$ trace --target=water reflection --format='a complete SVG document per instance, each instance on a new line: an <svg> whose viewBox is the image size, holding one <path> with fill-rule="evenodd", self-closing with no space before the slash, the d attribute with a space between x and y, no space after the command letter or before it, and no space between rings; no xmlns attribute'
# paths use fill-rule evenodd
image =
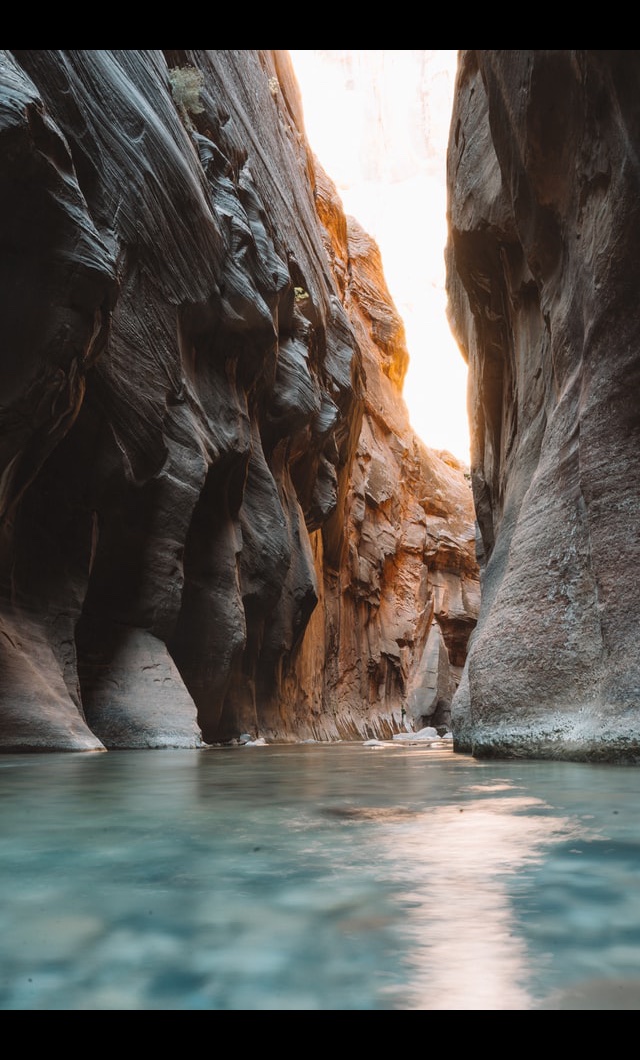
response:
<svg viewBox="0 0 640 1060"><path fill-rule="evenodd" d="M640 865L640 839L634 806L640 793L640 772L631 768L548 763L486 763L438 749L344 744L185 751L126 751L97 755L9 756L0 759L0 1007L4 1009L490 1009L640 1007L640 894L635 885Z"/></svg>
<svg viewBox="0 0 640 1060"><path fill-rule="evenodd" d="M407 985L407 1006L420 1009L524 1009L536 1006L530 987L531 958L524 935L518 929L513 901L513 886L516 875L521 889L528 869L542 860L553 841L585 833L567 818L538 815L547 806L540 799L509 793L515 789L508 783L485 785L485 794L501 793L488 804L481 799L436 808L408 827L389 837L391 861L399 867L398 882L407 888L405 897L410 906L405 928L413 973ZM467 790L483 790L481 786L471 786Z"/></svg>

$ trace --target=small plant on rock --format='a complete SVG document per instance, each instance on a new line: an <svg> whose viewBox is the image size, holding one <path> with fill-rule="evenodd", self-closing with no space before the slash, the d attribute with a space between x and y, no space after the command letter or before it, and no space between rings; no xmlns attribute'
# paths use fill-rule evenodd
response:
<svg viewBox="0 0 640 1060"><path fill-rule="evenodd" d="M172 95L184 121L190 128L194 128L190 116L205 112L200 99L200 94L204 80L202 72L191 66L176 67L169 70L169 80L171 85Z"/></svg>

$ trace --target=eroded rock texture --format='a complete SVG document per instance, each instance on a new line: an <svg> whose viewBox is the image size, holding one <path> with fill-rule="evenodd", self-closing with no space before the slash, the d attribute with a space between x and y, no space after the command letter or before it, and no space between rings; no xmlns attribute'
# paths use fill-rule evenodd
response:
<svg viewBox="0 0 640 1060"><path fill-rule="evenodd" d="M427 448L411 429L401 390L408 362L404 328L390 298L377 245L353 218L345 218L334 188L316 163L316 205L326 231L326 248L361 351L366 384L361 427L356 437L345 492L328 524L312 538L323 599L284 683L291 713L303 707L296 732L321 739L388 736L399 729L418 729L425 725L449 725L451 702L459 681L479 607L479 579L475 551L475 521L468 473L451 454Z"/></svg>
<svg viewBox="0 0 640 1060"><path fill-rule="evenodd" d="M352 261L361 257L320 221L315 166L304 136L299 96L286 51L3 51L0 56L0 284L4 346L0 382L0 747L4 750L97 750L122 747L195 747L250 731L281 739L372 731L401 722L404 699L417 719L443 707L456 675L447 669L437 696L428 685L441 645L432 631L423 661L422 643L436 618L455 667L473 619L473 565L467 566L470 495L461 470L418 455L418 443L383 423L396 462L388 467L373 428L373 393L364 388L370 326L379 326L384 371L397 390L405 355L389 303L362 324L351 316ZM380 575L387 560L399 570L398 551L409 554L420 594L394 612L399 581ZM362 703L341 672L345 658L366 669L374 692ZM451 487L461 520L449 529L434 497ZM372 543L367 511L393 523L388 544ZM406 465L420 495L419 512L399 490ZM435 557L432 580L417 570L424 550ZM365 647L373 608L377 630L372 656ZM471 589L466 603L456 575L463 567ZM347 616L341 605L345 592L358 603Z"/></svg>
<svg viewBox="0 0 640 1060"><path fill-rule="evenodd" d="M449 150L450 241L448 249L448 284L452 319L469 362L473 485L481 537L482 611L454 708L456 747L477 754L637 761L640 757L640 606L636 579L640 538L640 132L638 52L621 51L504 51L461 52Z"/></svg>

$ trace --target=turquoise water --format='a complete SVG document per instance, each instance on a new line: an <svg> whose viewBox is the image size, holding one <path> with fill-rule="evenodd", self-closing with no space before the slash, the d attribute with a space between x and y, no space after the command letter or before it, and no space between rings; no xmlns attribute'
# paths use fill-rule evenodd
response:
<svg viewBox="0 0 640 1060"><path fill-rule="evenodd" d="M431 1010L578 1008L640 1008L640 769L562 763L479 762L441 747L348 744L218 748L196 751L113 751L105 754L11 755L0 757L0 1009L10 1010Z"/></svg>

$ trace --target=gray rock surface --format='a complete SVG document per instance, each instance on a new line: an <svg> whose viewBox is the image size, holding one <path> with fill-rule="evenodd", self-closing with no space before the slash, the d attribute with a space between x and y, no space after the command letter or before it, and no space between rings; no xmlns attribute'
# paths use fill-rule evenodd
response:
<svg viewBox="0 0 640 1060"><path fill-rule="evenodd" d="M640 543L640 260L639 67L637 51L515 51L461 51L448 155L450 230L447 260L451 320L469 363L473 488L479 527L479 553L482 569L482 607L453 711L456 749L476 754L634 762L640 760L640 606L636 576Z"/></svg>

